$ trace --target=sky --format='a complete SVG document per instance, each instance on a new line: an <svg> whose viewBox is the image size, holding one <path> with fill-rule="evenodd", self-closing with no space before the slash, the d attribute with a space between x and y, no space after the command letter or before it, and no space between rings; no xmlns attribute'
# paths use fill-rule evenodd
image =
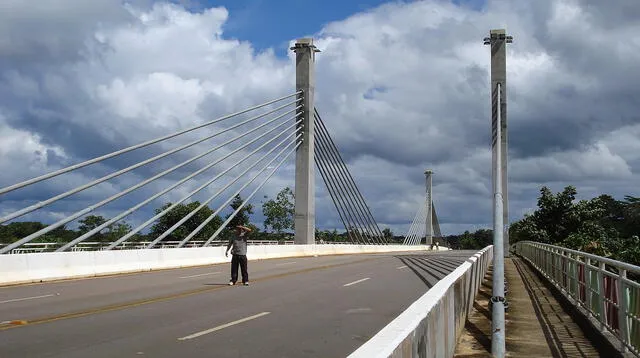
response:
<svg viewBox="0 0 640 358"><path fill-rule="evenodd" d="M507 52L509 144L509 215L512 222L534 209L541 185L559 191L569 184L577 187L579 199L607 193L621 200L624 195L640 196L640 6L637 0L527 0L321 1L247 1L55 0L32 2L1 0L0 5L0 151L0 186L5 186L282 96L295 90L294 57L288 49L297 37L313 37L318 48L316 105L380 226L404 235L424 195L424 169L433 169L434 199L444 235L491 227L491 186L489 50L481 41L492 28L505 28L514 39ZM0 197L0 213L4 215L129 165L156 152L152 150L93 166ZM115 193L173 163L168 161L79 194L24 218L52 222ZM95 212L110 217L172 183L171 176ZM317 179L317 227L340 228L339 219L321 182ZM285 186L293 186L293 168L290 160L252 201L258 208L265 195L272 197ZM142 222L153 214L153 204L125 219L132 224ZM156 207L205 182L202 178L155 203ZM259 208L253 219L259 225L262 220ZM216 190L214 185L203 196Z"/></svg>

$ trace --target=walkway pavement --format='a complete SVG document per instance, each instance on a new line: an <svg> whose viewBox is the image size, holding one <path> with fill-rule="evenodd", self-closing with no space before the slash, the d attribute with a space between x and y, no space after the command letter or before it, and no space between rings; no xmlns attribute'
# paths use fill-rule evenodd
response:
<svg viewBox="0 0 640 358"><path fill-rule="evenodd" d="M598 347L586 336L582 330L563 309L550 290L530 267L517 257L505 261L505 275L509 288L507 296L510 306L506 315L506 327L507 337L506 342L507 356L520 358L531 357L614 357L615 353L599 351ZM464 331L458 343L455 357L462 358L491 357L491 314L488 308L488 301L491 296L492 270L490 269L476 298L473 309L466 323Z"/></svg>

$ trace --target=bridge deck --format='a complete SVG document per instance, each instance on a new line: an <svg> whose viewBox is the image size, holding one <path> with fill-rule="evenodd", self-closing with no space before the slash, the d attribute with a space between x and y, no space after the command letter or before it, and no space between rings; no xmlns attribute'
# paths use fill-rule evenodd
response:
<svg viewBox="0 0 640 358"><path fill-rule="evenodd" d="M471 256L474 252L449 251L439 252L333 256L281 259L249 262L251 286L229 287L229 264L127 275L0 288L0 321L25 320L29 323L22 326L0 326L0 356L4 358L21 357L124 357L141 356L164 357L343 357L348 355L397 316L438 281Z"/></svg>
<svg viewBox="0 0 640 358"><path fill-rule="evenodd" d="M505 261L505 274L509 287L508 299L510 304L506 317L506 328L507 332L506 347L508 356L523 358L531 357L617 357L618 353L594 342L590 338L561 306L551 291L531 267L518 258ZM491 268L474 303L474 308L465 326L465 330L458 343L455 358L476 357L491 357L491 325L491 314L488 309L488 301L491 296Z"/></svg>

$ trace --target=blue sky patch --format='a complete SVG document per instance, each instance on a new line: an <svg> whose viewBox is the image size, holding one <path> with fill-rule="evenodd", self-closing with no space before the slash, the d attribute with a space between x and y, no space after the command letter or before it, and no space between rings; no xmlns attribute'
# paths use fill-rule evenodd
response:
<svg viewBox="0 0 640 358"><path fill-rule="evenodd" d="M286 56L290 40L311 35L318 32L327 23L342 20L354 14L372 9L386 3L393 2L386 0L359 0L355 1L333 0L312 1L308 0L233 0L204 0L194 1L186 2L192 10L224 6L229 12L229 18L223 29L225 37L248 41L258 50L273 48L279 56ZM486 0L452 0L456 4L476 9L481 9ZM174 2L185 4L185 0L174 0ZM395 1L402 3L411 1Z"/></svg>

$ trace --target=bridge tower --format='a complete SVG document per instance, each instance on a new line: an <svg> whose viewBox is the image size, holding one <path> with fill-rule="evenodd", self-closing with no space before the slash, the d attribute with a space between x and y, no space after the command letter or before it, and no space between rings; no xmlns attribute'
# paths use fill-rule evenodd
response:
<svg viewBox="0 0 640 358"><path fill-rule="evenodd" d="M303 38L297 40L292 49L296 55L296 91L302 99L302 143L297 150L296 154L295 173L295 210L294 229L295 233L294 240L296 244L315 244L315 195L314 144L315 140L314 115L315 69L315 53L320 51L314 46L312 38Z"/></svg>
<svg viewBox="0 0 640 358"><path fill-rule="evenodd" d="M425 232L426 240L425 244L430 246L433 242L433 213L432 182L432 176L433 172L430 170L425 170L426 182L426 221L425 219L426 230Z"/></svg>

